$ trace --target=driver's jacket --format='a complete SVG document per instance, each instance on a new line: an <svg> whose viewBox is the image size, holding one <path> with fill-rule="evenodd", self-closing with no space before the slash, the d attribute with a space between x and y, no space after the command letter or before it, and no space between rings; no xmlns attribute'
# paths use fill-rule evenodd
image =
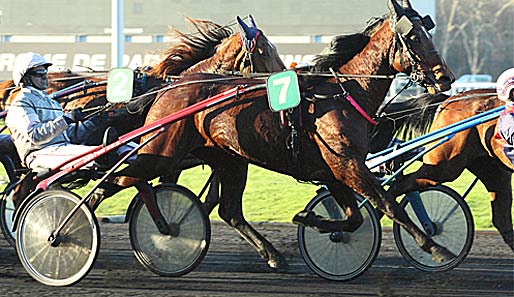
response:
<svg viewBox="0 0 514 297"><path fill-rule="evenodd" d="M64 118L64 111L57 101L51 98L44 92L29 86L22 88L8 108L8 112L5 123L9 129L20 158L24 161L27 156L32 152L53 145L60 145L72 143L77 144L84 142L91 133L98 128L90 121L79 122L68 125Z"/></svg>

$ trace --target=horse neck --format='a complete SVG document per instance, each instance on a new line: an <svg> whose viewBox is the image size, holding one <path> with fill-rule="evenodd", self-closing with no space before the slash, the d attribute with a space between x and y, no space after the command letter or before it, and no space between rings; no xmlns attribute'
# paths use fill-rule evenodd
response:
<svg viewBox="0 0 514 297"><path fill-rule="evenodd" d="M394 55L393 51L394 34L389 28L389 21L387 20L370 36L370 40L363 50L348 62L339 68L339 72L343 74L350 74L363 75L363 77L349 78L358 82L365 93L369 95L368 98L355 98L370 115L374 115L385 98L386 95L392 82L392 78L380 78L378 79L369 77L369 75L381 75L392 76L397 73L390 65L391 55Z"/></svg>
<svg viewBox="0 0 514 297"><path fill-rule="evenodd" d="M180 74L183 75L200 72L221 74L225 72L241 70L241 65L244 61L243 57L245 51L241 43L239 34L234 34L223 41L219 46L216 52L213 56L198 63L187 69Z"/></svg>

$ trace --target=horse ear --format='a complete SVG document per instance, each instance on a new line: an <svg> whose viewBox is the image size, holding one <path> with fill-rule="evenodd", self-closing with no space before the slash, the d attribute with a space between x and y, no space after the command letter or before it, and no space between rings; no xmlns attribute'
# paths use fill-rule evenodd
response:
<svg viewBox="0 0 514 297"><path fill-rule="evenodd" d="M396 19L398 19L404 12L403 8L398 4L397 0L389 0L388 3L388 7L391 13L395 18Z"/></svg>
<svg viewBox="0 0 514 297"><path fill-rule="evenodd" d="M252 27L252 28L247 25L239 16L236 16L236 19L239 25L239 27L242 35L243 34L246 39L251 39L255 38L257 34L256 33L257 29Z"/></svg>
<svg viewBox="0 0 514 297"><path fill-rule="evenodd" d="M249 21L250 21L250 25L255 28L257 28L256 22L255 21L252 15L248 15Z"/></svg>
<svg viewBox="0 0 514 297"><path fill-rule="evenodd" d="M238 16L236 16L236 19L239 25L240 31L244 32L247 36L250 31L250 29L244 21Z"/></svg>

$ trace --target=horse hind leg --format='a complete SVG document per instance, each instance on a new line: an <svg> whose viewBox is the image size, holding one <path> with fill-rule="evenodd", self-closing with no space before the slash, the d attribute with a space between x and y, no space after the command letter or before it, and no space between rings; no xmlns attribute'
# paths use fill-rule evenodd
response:
<svg viewBox="0 0 514 297"><path fill-rule="evenodd" d="M236 232L255 248L260 256L267 261L268 266L274 269L285 270L288 266L284 256L267 240L252 227L246 220L243 215L242 208L242 196L244 188L246 184L248 165L245 161L231 157L226 158L218 157L216 159L217 164L222 164L223 168L214 166L216 172L220 180L221 188L221 193L218 212L221 218L237 231Z"/></svg>
<svg viewBox="0 0 514 297"><path fill-rule="evenodd" d="M492 212L492 222L501 235L505 243L514 251L514 233L512 219L512 187L511 183L512 179L512 173L505 170L493 160L487 159L480 159L474 161L467 169L480 179L486 188L489 194Z"/></svg>
<svg viewBox="0 0 514 297"><path fill-rule="evenodd" d="M206 187L208 184L208 190L206 195L205 200L202 205L208 216L219 203L219 179L213 170L210 177L206 182ZM183 170L206 164L202 160L187 158L182 160L180 166L181 169L172 171L165 174L160 177L160 182L165 183L177 183L180 175ZM203 196L203 189L202 192L198 195L199 197Z"/></svg>

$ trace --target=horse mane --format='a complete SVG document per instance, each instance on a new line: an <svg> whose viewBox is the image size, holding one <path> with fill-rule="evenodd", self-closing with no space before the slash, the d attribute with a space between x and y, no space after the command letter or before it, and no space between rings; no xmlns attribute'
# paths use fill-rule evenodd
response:
<svg viewBox="0 0 514 297"><path fill-rule="evenodd" d="M356 54L360 53L369 42L371 36L379 26L385 21L386 17L382 16L383 17L376 17L369 20L366 28L361 33L357 33L335 36L331 41L328 47L321 53L315 56L313 60L314 64L314 71L324 72L329 70L329 68L337 69L352 59Z"/></svg>
<svg viewBox="0 0 514 297"><path fill-rule="evenodd" d="M442 93L434 94L425 93L420 95L412 97L403 101L390 104L384 111L384 114L380 117L395 121L395 128L393 132L395 135L403 139L411 139L428 133L433 121L435 115L441 103L450 96Z"/></svg>
<svg viewBox="0 0 514 297"><path fill-rule="evenodd" d="M207 20L196 20L189 18L185 19L194 26L197 32L190 34L186 34L176 29L172 29L171 36L177 42L162 53L165 57L161 62L148 71L148 75L153 75L157 77L163 77L167 75L178 75L184 70L202 60L213 55L216 50L216 46L220 44L222 40L228 37L232 34L232 30L228 27L222 26Z"/></svg>
<svg viewBox="0 0 514 297"><path fill-rule="evenodd" d="M379 116L375 118L378 123L370 133L369 151L373 153L386 149L392 141L396 138L407 140L426 134L430 129L436 113L441 103L446 100L449 96L441 93L434 95L426 93L412 97L408 99L388 104Z"/></svg>

